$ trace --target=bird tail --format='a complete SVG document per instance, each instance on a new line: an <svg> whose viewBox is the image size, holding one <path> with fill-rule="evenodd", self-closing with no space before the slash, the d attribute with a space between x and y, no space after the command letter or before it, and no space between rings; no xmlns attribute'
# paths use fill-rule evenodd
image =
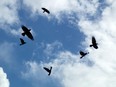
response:
<svg viewBox="0 0 116 87"><path fill-rule="evenodd" d="M25 36L25 33L22 33L23 36Z"/></svg>

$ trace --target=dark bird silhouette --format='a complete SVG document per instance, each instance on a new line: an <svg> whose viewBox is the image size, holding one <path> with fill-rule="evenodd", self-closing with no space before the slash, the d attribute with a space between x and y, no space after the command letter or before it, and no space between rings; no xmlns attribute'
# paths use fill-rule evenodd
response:
<svg viewBox="0 0 116 87"><path fill-rule="evenodd" d="M45 67L42 67L48 72L48 76L50 76L52 68L53 67L49 67L51 68L49 69Z"/></svg>
<svg viewBox="0 0 116 87"><path fill-rule="evenodd" d="M49 14L50 14L50 11L48 9L44 8L42 8L44 14L44 12L45 12Z"/></svg>
<svg viewBox="0 0 116 87"><path fill-rule="evenodd" d="M28 35L26 36L32 40L34 40L34 39L30 31L32 30L30 29L29 29L25 26L23 25L21 26L23 31L24 31L22 34L23 36Z"/></svg>
<svg viewBox="0 0 116 87"><path fill-rule="evenodd" d="M21 37L20 40L21 44L19 45L24 45L26 43Z"/></svg>
<svg viewBox="0 0 116 87"><path fill-rule="evenodd" d="M98 48L95 37L93 35L92 37L92 44L89 46L92 47L92 45L95 49L99 49Z"/></svg>
<svg viewBox="0 0 116 87"><path fill-rule="evenodd" d="M81 54L80 60L82 58L88 54L90 53L88 52L86 52L86 53L82 51L80 51L80 56Z"/></svg>

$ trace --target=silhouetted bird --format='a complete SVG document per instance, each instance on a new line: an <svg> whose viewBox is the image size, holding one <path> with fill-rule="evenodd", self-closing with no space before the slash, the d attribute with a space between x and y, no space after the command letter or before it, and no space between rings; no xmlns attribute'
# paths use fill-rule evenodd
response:
<svg viewBox="0 0 116 87"><path fill-rule="evenodd" d="M24 45L26 43L21 37L20 40L21 44L19 45Z"/></svg>
<svg viewBox="0 0 116 87"><path fill-rule="evenodd" d="M93 35L92 37L92 44L89 46L92 47L92 45L95 49L99 49L98 48L95 37Z"/></svg>
<svg viewBox="0 0 116 87"><path fill-rule="evenodd" d="M50 11L48 9L44 8L42 8L44 14L44 12L45 12L49 14L50 14Z"/></svg>
<svg viewBox="0 0 116 87"><path fill-rule="evenodd" d="M80 59L84 57L86 55L90 53L88 52L84 53L83 51L80 51L80 55L81 55Z"/></svg>
<svg viewBox="0 0 116 87"><path fill-rule="evenodd" d="M22 34L23 36L28 35L26 36L32 40L34 40L34 39L30 31L32 30L30 29L29 29L23 25L21 26L23 31L24 31Z"/></svg>
<svg viewBox="0 0 116 87"><path fill-rule="evenodd" d="M52 68L53 67L49 67L51 68L49 69L45 67L42 67L48 72L48 76L50 76Z"/></svg>

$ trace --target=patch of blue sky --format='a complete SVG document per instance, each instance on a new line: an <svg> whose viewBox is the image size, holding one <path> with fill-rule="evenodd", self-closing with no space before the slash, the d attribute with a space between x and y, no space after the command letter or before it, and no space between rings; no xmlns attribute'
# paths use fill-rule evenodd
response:
<svg viewBox="0 0 116 87"><path fill-rule="evenodd" d="M66 50L70 51L74 53L76 53L80 48L81 43L80 42L82 41L83 37L82 33L75 27L68 22L68 19L64 18L62 23L58 23L56 19L54 21L53 19L49 21L46 17L38 16L31 18L30 19L29 13L22 9L22 10L19 11L19 16L21 23L10 26L11 29L19 29L21 26L23 24L30 28L34 31L36 35L34 37L35 40L33 41L30 40L26 37L22 37L26 42L28 43L22 46L19 46L20 42L19 37L20 39L20 36L14 36L9 34L2 30L0 30L1 32L1 36L0 38L1 42L7 41L9 43L14 43L14 57L13 64L9 65L11 66L5 66L7 65L3 63L5 62L1 62L1 66L3 66L5 71L7 74L10 81L10 86L13 87L32 87L32 85L28 83L28 81L23 80L21 77L21 72L25 67L24 63L32 59L38 61L36 62L44 61L47 59L45 54L43 52L44 50L41 46L42 43L47 44L51 44L56 41L61 42L63 46L59 49L54 51ZM55 87L59 87L60 84L56 84L56 81L52 83L51 82L53 81L48 81L48 85L52 87L55 86ZM37 55L33 58L33 51L37 49L38 52L36 54L40 53L38 54L41 54L37 56ZM53 58L55 56L49 56ZM40 47L39 49L36 48Z"/></svg>
<svg viewBox="0 0 116 87"><path fill-rule="evenodd" d="M19 12L21 16L21 22L22 20L24 24L28 26L27 27L33 28L32 29L35 33L35 37L34 37L35 39L33 43L33 44L30 45L29 43L29 46L27 42L27 46L26 51L24 48L24 52L26 52L27 49L32 52L33 50L32 51L31 46L32 48L36 48L40 47L41 45L41 43L48 44L49 42L49 44L54 42L57 41L63 44L63 48L64 50L68 50L75 53L78 51L76 50L79 50L81 43L80 42L82 41L83 37L82 33L80 33L79 29L78 29L74 26L69 23L68 21L69 20L65 18L61 19L64 21L62 23L58 23L57 20L52 20L54 19L49 20L45 17L40 16L38 15L39 16L35 15L37 16L32 18L30 16L29 18L29 13L27 12L26 14L23 9L22 11L21 9L21 12ZM41 57L45 55L41 55L40 58L43 58ZM43 49L38 49L38 51L41 50ZM27 47L30 46L29 48ZM28 18L27 16L28 14ZM30 42L29 40L28 42ZM25 45L24 47L26 47ZM38 47L36 47L37 45ZM22 13L24 14L21 14ZM28 53L27 54L28 56Z"/></svg>
<svg viewBox="0 0 116 87"><path fill-rule="evenodd" d="M27 38L28 37L23 37L27 42L28 43L23 46L19 46L19 39L18 37L16 38L16 37L13 39L18 39L16 42L17 44L16 49L17 58L16 58L19 63L17 63L17 66L18 68L15 73L20 75L20 71L22 71L24 67L24 62L31 60L36 60L38 62L47 60L48 61L45 54L43 53L44 49L41 46L42 43L46 44L50 44L56 41L61 42L63 46L59 49L59 51L66 50L71 51L73 53L78 53L76 52L80 50L81 41L85 38L84 37L82 33L80 33L79 29L78 29L72 25L68 22L68 19L64 18L62 23L57 24L57 20L53 20L53 19L49 21L47 18L41 16L37 16L32 18L31 19L28 12L26 13L23 9L19 12L20 20L21 18L21 23L32 29L35 33L34 39L36 40L32 41ZM13 81L14 82L15 79L19 79L17 83L16 81L17 84L13 83L13 84L14 87L18 84L22 84L24 83L20 78L16 77L17 78L9 77L9 78L11 82L11 85ZM48 82L51 87L55 86L56 87L60 87L55 85L59 85L54 83L56 82L51 83L51 82L52 81ZM33 54L34 50L36 50L36 54L34 57ZM25 81L25 86L31 87L31 83L30 86L29 86ZM54 58L54 56L49 56L52 58ZM15 42L15 40L13 41ZM11 74L10 76L12 76ZM18 44L17 42L18 41ZM32 58L33 57L35 58Z"/></svg>

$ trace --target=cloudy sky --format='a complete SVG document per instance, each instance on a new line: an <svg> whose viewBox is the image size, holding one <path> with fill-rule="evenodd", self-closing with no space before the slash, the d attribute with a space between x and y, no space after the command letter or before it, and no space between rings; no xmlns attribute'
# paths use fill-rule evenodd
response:
<svg viewBox="0 0 116 87"><path fill-rule="evenodd" d="M1 0L0 5L0 64L0 87L116 87L116 57L115 59L116 50L116 0ZM34 41L22 36L21 33L22 32L21 25L27 26L31 31L34 37ZM98 43L99 49L90 48L89 46L91 43L91 37L94 35ZM42 67L48 67L52 66L53 68L51 75L52 76L48 76L46 71ZM82 59L80 59L79 51L81 50L86 52L90 53ZM19 38L23 38L26 42L26 45L20 46L20 42ZM50 10L50 14L44 13L43 14L42 7L44 7Z"/></svg>

